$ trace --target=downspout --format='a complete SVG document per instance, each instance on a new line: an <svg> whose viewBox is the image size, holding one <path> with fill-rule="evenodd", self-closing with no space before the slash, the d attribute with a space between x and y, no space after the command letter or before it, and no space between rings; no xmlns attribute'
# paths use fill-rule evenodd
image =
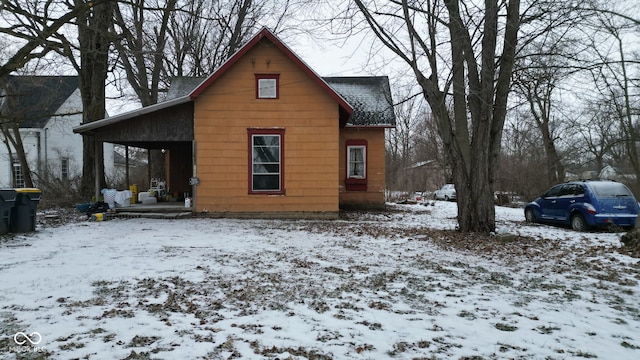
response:
<svg viewBox="0 0 640 360"><path fill-rule="evenodd" d="M44 132L44 164L46 171L45 175L47 180L48 180L49 173L48 170L48 131L49 129L45 127Z"/></svg>
<svg viewBox="0 0 640 360"><path fill-rule="evenodd" d="M197 149L196 142L194 139L192 142L192 161L193 175L192 175L194 179L197 179L197 174L196 153ZM197 204L197 183L193 183L192 186L191 201L192 211L195 211Z"/></svg>
<svg viewBox="0 0 640 360"><path fill-rule="evenodd" d="M41 143L42 131L40 130L36 130L37 136L37 166L38 176L39 178L42 174L42 165L41 161L42 157L41 155L42 150Z"/></svg>

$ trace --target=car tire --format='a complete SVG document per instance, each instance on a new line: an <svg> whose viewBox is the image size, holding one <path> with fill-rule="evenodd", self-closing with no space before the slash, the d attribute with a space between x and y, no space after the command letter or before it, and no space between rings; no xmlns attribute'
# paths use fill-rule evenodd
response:
<svg viewBox="0 0 640 360"><path fill-rule="evenodd" d="M581 214L575 214L570 217L571 228L576 231L583 232L588 230L588 224L587 224L585 219L584 218Z"/></svg>
<svg viewBox="0 0 640 360"><path fill-rule="evenodd" d="M535 213L533 209L526 209L525 212L525 221L528 223L535 223L537 219Z"/></svg>
<svg viewBox="0 0 640 360"><path fill-rule="evenodd" d="M449 197L446 195L445 194L444 199L445 201L449 201Z"/></svg>

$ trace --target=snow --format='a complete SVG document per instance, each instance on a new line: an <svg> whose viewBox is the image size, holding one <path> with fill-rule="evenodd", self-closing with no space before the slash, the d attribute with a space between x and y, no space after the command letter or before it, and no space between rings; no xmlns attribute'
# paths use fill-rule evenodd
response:
<svg viewBox="0 0 640 360"><path fill-rule="evenodd" d="M498 235L506 232L519 236L513 241L499 241L498 236L464 235L456 231L456 204L438 201L428 205L391 205L388 212L348 213L341 220L141 219L119 219L101 222L74 222L58 227L41 227L33 234L0 236L0 358L15 358L37 350L52 359L113 359L136 358L179 359L293 359L474 358L563 359L569 358L640 359L640 312L637 305L640 261L619 252L621 234L604 232L577 233L565 228L525 224L522 209L496 207ZM18 346L13 339L17 332L41 334L41 343Z"/></svg>

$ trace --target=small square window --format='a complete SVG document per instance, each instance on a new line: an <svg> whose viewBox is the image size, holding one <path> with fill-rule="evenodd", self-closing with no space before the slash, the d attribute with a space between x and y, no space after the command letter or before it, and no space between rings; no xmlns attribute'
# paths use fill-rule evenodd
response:
<svg viewBox="0 0 640 360"><path fill-rule="evenodd" d="M275 99L279 98L279 74L256 74L256 98L261 99Z"/></svg>

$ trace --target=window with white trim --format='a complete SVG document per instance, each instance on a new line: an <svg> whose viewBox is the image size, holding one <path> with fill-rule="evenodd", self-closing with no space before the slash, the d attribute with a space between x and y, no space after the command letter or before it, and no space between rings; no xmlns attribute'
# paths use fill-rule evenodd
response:
<svg viewBox="0 0 640 360"><path fill-rule="evenodd" d="M12 168L13 178L13 186L16 188L24 188L25 186L24 176L22 167L20 162L18 158L14 157L12 162L13 170Z"/></svg>
<svg viewBox="0 0 640 360"><path fill-rule="evenodd" d="M69 159L67 158L61 158L61 178L64 179L68 179L69 177Z"/></svg>
<svg viewBox="0 0 640 360"><path fill-rule="evenodd" d="M366 179L366 146L362 145L358 145L356 146L347 146L347 155L348 173L346 177L356 179Z"/></svg>
<svg viewBox="0 0 640 360"><path fill-rule="evenodd" d="M279 74L256 74L256 99L279 99Z"/></svg>
<svg viewBox="0 0 640 360"><path fill-rule="evenodd" d="M249 129L250 152L251 156L250 163L250 193L276 193L280 194L284 192L283 173L283 150L284 130L275 129L271 130Z"/></svg>

